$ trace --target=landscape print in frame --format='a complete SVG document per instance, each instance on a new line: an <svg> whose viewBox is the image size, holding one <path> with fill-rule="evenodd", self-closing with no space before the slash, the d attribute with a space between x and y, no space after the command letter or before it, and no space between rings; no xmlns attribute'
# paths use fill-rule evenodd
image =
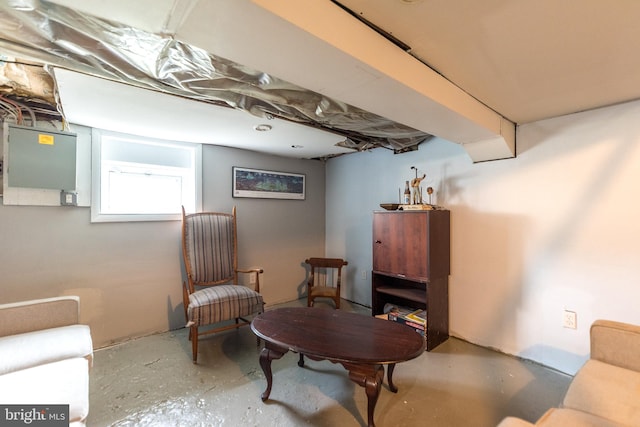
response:
<svg viewBox="0 0 640 427"><path fill-rule="evenodd" d="M233 167L233 197L259 198L305 200L305 175L301 174L245 168L239 167Z"/></svg>

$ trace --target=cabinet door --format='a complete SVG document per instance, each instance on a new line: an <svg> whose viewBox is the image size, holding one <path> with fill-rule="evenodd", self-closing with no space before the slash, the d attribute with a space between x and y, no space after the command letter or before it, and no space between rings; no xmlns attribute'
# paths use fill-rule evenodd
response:
<svg viewBox="0 0 640 427"><path fill-rule="evenodd" d="M373 221L373 270L376 271L391 273L395 271L394 267L396 262L392 259L392 255L395 249L395 239L391 237L398 234L398 227L402 225L399 221L394 220L394 216L380 212L374 212Z"/></svg>
<svg viewBox="0 0 640 427"><path fill-rule="evenodd" d="M428 278L427 245L427 220L426 213L420 212L403 212L393 213L375 212L373 220L373 269L377 271L400 275L412 278Z"/></svg>

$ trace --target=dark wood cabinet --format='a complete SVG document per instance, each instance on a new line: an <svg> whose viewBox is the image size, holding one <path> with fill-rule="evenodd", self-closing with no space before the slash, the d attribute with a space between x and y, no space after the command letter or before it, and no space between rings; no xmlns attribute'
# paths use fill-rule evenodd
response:
<svg viewBox="0 0 640 427"><path fill-rule="evenodd" d="M383 314L384 306L388 303L426 310L426 332L427 350L431 350L449 338L448 318L448 277L450 273L450 212L446 210L429 210L425 211L375 211L373 218L373 260L372 283L372 315Z"/></svg>

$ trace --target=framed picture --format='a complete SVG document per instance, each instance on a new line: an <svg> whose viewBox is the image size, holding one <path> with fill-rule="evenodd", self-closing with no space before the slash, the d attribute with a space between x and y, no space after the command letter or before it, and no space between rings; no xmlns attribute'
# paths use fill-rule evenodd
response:
<svg viewBox="0 0 640 427"><path fill-rule="evenodd" d="M233 167L233 197L282 199L305 200L305 175L292 173Z"/></svg>

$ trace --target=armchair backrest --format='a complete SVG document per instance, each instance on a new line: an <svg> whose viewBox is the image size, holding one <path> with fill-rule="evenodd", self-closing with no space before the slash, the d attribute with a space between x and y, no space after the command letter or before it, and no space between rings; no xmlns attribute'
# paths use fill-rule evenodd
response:
<svg viewBox="0 0 640 427"><path fill-rule="evenodd" d="M193 293L193 287L219 284L232 281L237 284L237 271L236 216L234 206L232 214L208 212L204 213L198 213L186 215L183 208L182 240L183 246L183 256L190 289Z"/></svg>

